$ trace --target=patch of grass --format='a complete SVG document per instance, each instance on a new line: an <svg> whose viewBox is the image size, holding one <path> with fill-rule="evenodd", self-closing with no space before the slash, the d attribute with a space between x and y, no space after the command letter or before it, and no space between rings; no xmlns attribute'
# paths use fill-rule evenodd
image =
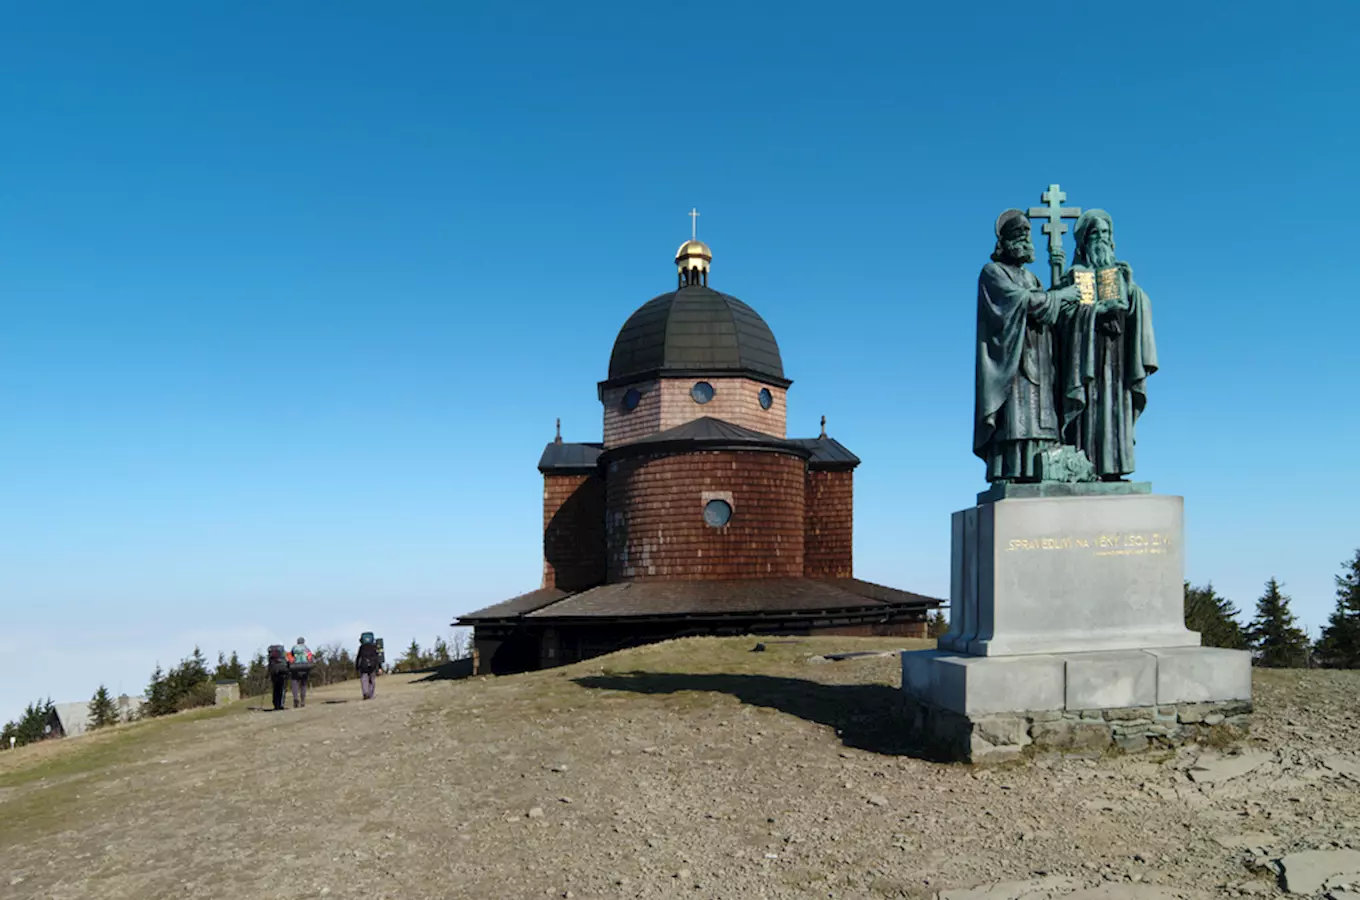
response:
<svg viewBox="0 0 1360 900"><path fill-rule="evenodd" d="M0 789L21 787L45 780L64 780L91 774L131 761L151 745L162 740L175 729L185 724L243 713L247 710L246 704L239 702L227 706L198 709L166 717L146 720L86 734L75 738L51 740L0 755Z"/></svg>
<svg viewBox="0 0 1360 900"><path fill-rule="evenodd" d="M147 756L173 747L186 725L245 713L249 707L243 701L222 707L208 707L161 718L145 720L66 739L51 740L4 754L0 776L0 846L11 840L30 839L36 834L56 833L77 823L74 811L83 801L83 795L97 793L111 770L130 765Z"/></svg>

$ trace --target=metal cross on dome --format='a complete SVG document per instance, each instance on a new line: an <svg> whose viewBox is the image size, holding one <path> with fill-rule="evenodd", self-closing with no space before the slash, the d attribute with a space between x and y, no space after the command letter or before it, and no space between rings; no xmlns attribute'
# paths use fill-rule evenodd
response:
<svg viewBox="0 0 1360 900"><path fill-rule="evenodd" d="M697 239L697 217L701 214L697 212L697 208L692 208L691 213L687 214L692 218L692 240Z"/></svg>

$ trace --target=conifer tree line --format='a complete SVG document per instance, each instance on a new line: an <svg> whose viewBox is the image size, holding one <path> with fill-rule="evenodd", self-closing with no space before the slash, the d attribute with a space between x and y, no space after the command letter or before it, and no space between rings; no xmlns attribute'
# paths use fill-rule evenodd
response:
<svg viewBox="0 0 1360 900"><path fill-rule="evenodd" d="M235 650L228 656L220 652L215 666L211 665L197 645L191 655L166 671L158 663L143 694L144 702L130 718L151 718L215 704L217 681L237 681L243 698L269 695L271 687L265 651L258 651L248 664L243 663ZM410 672L433 668L471 654L471 642L466 632L456 632L451 642L438 637L427 651L423 651L414 638L404 654L394 663L389 656L388 667L393 672ZM0 749L10 749L10 737L15 738L14 747L37 742L51 736L46 730L55 706L50 697L28 705L18 719L7 723L0 732ZM338 683L357 678L353 656L348 648L337 642L313 648L314 662L308 681L312 686ZM117 702L102 683L90 700L87 730L97 730L125 721Z"/></svg>
<svg viewBox="0 0 1360 900"><path fill-rule="evenodd" d="M467 632L455 632L452 642L446 641L441 637L437 638L428 650L423 650L414 638L392 667L393 672L414 672L435 668L453 661L471 656L472 646Z"/></svg>
<svg viewBox="0 0 1360 900"><path fill-rule="evenodd" d="M0 733L0 748L9 749L13 738L15 747L43 740L47 735L45 730L54 707L53 702L49 699L28 704L21 716L15 721L8 722Z"/></svg>
<svg viewBox="0 0 1360 900"><path fill-rule="evenodd" d="M1316 666L1343 668L1360 668L1360 549L1344 565L1337 579L1336 605L1316 642L1311 643L1290 608L1290 599L1273 576L1267 581L1252 618L1244 628L1239 621L1239 611L1231 601L1217 594L1211 584L1200 588L1185 584L1185 615L1187 627L1200 632L1202 645L1253 651L1255 663L1259 666L1285 668Z"/></svg>

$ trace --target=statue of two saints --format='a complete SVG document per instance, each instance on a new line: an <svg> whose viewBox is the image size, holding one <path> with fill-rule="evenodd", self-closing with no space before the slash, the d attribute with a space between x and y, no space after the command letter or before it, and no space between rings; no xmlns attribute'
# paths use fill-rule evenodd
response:
<svg viewBox="0 0 1360 900"><path fill-rule="evenodd" d="M997 219L995 251L979 276L974 451L985 463L988 482L1032 482L1062 480L1120 481L1134 470L1134 428L1147 402L1146 378L1158 369L1149 298L1135 282L1130 265L1116 259L1112 217L1102 210L1087 210L1076 220L1074 265L1047 291L1025 265L1035 259L1029 218L1021 210L1011 209ZM1084 454L1082 479L1056 473L1053 461ZM1055 272L1061 271L1062 256L1055 256Z"/></svg>

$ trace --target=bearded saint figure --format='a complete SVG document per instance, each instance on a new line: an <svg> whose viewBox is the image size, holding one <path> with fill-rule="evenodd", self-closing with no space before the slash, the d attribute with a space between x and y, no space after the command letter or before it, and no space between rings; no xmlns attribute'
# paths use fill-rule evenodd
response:
<svg viewBox="0 0 1360 900"><path fill-rule="evenodd" d="M1042 453L1060 446L1061 432L1054 336L1065 310L1075 310L1081 290L1073 285L1045 292L1036 276L1024 267L1034 259L1030 222L1023 212L1013 208L1003 213L996 222L997 243L990 262L979 275L976 359L974 453L985 462L988 482L1028 482L1042 479Z"/></svg>
<svg viewBox="0 0 1360 900"><path fill-rule="evenodd" d="M1116 481L1135 470L1135 423L1147 404L1146 379L1158 369L1150 302L1145 292L1134 282L1130 264L1116 259L1112 219L1104 210L1092 209L1081 214L1076 225L1074 263L1061 282L1063 286L1077 286L1082 296L1078 304L1064 314L1058 364L1063 412L1062 441L1084 452L1102 481Z"/></svg>

